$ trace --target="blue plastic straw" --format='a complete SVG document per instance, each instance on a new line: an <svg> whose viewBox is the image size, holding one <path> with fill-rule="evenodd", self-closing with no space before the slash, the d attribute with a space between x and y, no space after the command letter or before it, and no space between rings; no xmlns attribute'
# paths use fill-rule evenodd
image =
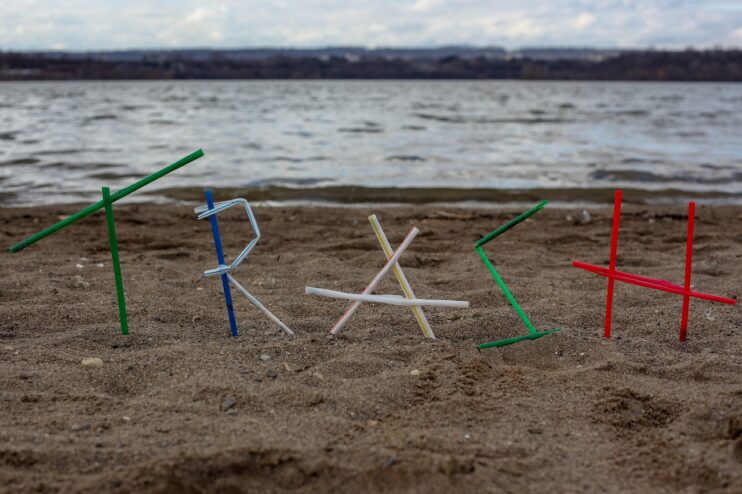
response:
<svg viewBox="0 0 742 494"><path fill-rule="evenodd" d="M232 336L237 338L238 332L233 307L231 292L228 276L226 273L221 275L222 282L226 305L229 319ZM217 216L215 214L209 217L213 235L217 259L220 266L225 265L225 262L218 224ZM208 208L213 210L214 206L212 191L207 189L205 195Z"/></svg>

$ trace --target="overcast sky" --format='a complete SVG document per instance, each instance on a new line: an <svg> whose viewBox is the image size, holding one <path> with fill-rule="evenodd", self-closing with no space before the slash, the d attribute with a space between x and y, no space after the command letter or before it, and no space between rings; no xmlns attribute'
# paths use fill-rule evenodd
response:
<svg viewBox="0 0 742 494"><path fill-rule="evenodd" d="M0 49L44 49L91 50L133 48L288 46L311 47L334 45L392 46L433 46L449 44L496 45L511 48L530 46L665 47L673 48L721 46L742 48L742 0L340 0L210 0L0 0Z"/></svg>

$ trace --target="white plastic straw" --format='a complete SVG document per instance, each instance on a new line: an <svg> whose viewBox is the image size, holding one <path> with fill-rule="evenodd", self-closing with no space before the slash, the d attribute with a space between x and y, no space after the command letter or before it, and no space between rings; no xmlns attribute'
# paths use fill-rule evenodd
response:
<svg viewBox="0 0 742 494"><path fill-rule="evenodd" d="M393 255L381 270L368 285L362 293L364 295L371 293L380 282L385 274L392 268L420 231L415 227L412 228ZM331 334L336 336L349 319L359 307L361 303L360 301L354 301L341 318L336 323L331 330Z"/></svg>
<svg viewBox="0 0 742 494"><path fill-rule="evenodd" d="M230 273L240 265L259 241L261 236L260 230L248 201L242 198L232 199L232 200L215 203L213 208L209 210L208 205L202 205L194 208L194 212L198 214L198 220L203 219L219 213L234 206L243 206L247 214L251 226L255 236L250 242L229 266L221 265L216 268L204 271L204 276L215 276Z"/></svg>
<svg viewBox="0 0 742 494"><path fill-rule="evenodd" d="M393 250L386 236L376 215L371 215L368 219L381 246L386 258L388 259L393 255ZM422 308L417 304L410 307L425 336L431 339L435 340L435 336ZM393 271L406 298L411 300L415 299L414 293L407 279L398 262L393 265Z"/></svg>
<svg viewBox="0 0 742 494"><path fill-rule="evenodd" d="M380 303L402 306L429 306L459 308L469 308L469 302L465 301L444 300L432 299L410 299L397 295L387 295L355 294L331 290L312 287L306 287L305 292L308 295L313 295L331 298L337 298L363 302Z"/></svg>
<svg viewBox="0 0 742 494"><path fill-rule="evenodd" d="M293 336L294 332L290 329L272 313L256 298L251 294L230 275L232 274L227 274L229 280L248 300L251 303L288 334Z"/></svg>

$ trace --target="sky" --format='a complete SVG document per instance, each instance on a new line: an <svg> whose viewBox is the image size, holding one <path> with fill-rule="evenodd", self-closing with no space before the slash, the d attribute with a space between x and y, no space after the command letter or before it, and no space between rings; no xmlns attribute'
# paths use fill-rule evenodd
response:
<svg viewBox="0 0 742 494"><path fill-rule="evenodd" d="M742 47L742 0L320 0L211 0L0 0L0 50L100 50L133 48L254 47L393 46L423 47L448 45L501 46L508 48L554 46L582 46L631 48Z"/></svg>

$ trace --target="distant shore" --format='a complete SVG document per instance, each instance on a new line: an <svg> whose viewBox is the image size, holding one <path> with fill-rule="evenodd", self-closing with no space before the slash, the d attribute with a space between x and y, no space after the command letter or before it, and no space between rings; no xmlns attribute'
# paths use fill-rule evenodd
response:
<svg viewBox="0 0 742 494"><path fill-rule="evenodd" d="M638 81L701 81L742 82L742 50L628 51L577 50L560 52L509 54L501 51L474 50L393 52L388 53L369 51L356 53L350 49L324 52L295 53L290 50L275 50L269 53L252 53L248 50L188 50L112 53L16 52L0 52L0 80L80 80L225 79L490 79Z"/></svg>

